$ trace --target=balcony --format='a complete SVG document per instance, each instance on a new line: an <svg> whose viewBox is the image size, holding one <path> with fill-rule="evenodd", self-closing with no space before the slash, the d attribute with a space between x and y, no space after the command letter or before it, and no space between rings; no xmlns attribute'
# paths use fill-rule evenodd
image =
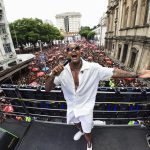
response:
<svg viewBox="0 0 150 150"><path fill-rule="evenodd" d="M3 110L0 111L12 119L6 119L6 121L0 124L0 128L3 128L8 131L19 137L19 141L15 149L18 150L34 150L36 147L39 150L46 150L50 149L55 150L69 150L86 149L86 144L83 138L76 143L71 137L76 133L76 129L73 128L73 124L67 125L66 122L66 103L64 100L62 92L60 88L56 88L50 92L45 92L45 87L36 87L25 85L20 86L14 85L2 85L1 88L5 94L5 97L2 97L1 106L6 106L10 105L14 108L12 112L6 112ZM150 143L146 137L149 127L143 120L149 121L150 110L149 108L150 88L139 88L123 87L121 88L99 88L97 93L96 104L94 110L94 122L93 135L94 141L93 146L95 150L99 150L99 145L101 148L101 150L108 150L112 149L119 150L149 150ZM24 120L27 116L32 119L28 122ZM17 120L15 116L23 118L23 120ZM138 123L139 119L143 124Z"/></svg>
<svg viewBox="0 0 150 150"><path fill-rule="evenodd" d="M139 28L128 28L120 29L119 32L118 36L138 36L145 37L143 36L150 37L149 33L148 35L148 31L147 27L143 27Z"/></svg>

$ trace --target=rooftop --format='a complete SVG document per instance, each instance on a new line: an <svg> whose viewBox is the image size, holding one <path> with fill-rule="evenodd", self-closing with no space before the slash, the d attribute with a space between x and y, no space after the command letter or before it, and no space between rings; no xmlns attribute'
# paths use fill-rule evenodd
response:
<svg viewBox="0 0 150 150"><path fill-rule="evenodd" d="M18 54L16 59L12 60L10 61L12 62L7 61L9 62L6 62L2 65L0 66L3 68L0 72L0 81L4 80L4 79L9 77L16 72L28 66L28 64L34 57L34 55L32 54Z"/></svg>
<svg viewBox="0 0 150 150"><path fill-rule="evenodd" d="M72 16L80 16L81 18L81 13L79 12L67 12L59 14L58 15L57 13L56 18L59 17Z"/></svg>

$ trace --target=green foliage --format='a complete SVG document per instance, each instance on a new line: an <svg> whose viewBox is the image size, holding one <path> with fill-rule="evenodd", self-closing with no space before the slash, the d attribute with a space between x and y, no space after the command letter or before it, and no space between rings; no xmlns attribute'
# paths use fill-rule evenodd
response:
<svg viewBox="0 0 150 150"><path fill-rule="evenodd" d="M92 32L92 28L91 30L90 27L86 26L85 27L81 27L81 31L80 29L79 33L81 36L86 38L86 39L90 40L94 38L95 32Z"/></svg>
<svg viewBox="0 0 150 150"><path fill-rule="evenodd" d="M94 39L95 33L96 32L90 31L87 36L88 41L89 40Z"/></svg>
<svg viewBox="0 0 150 150"><path fill-rule="evenodd" d="M59 39L63 39L63 36L62 36L57 28L53 26L48 24L49 23L42 23L44 22L40 19L36 18L35 19L31 18L22 18L24 19L19 19L15 21L14 22L9 24L10 28L11 36L12 34L12 39L14 43L15 47L17 44L17 40L18 42L18 43L21 47L24 44L28 43L32 43L34 46L40 39L43 42L49 43L51 41L55 39L57 40Z"/></svg>

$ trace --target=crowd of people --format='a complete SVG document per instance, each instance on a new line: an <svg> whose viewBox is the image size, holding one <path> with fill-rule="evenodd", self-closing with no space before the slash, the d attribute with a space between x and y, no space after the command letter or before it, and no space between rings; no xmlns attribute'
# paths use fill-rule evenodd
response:
<svg viewBox="0 0 150 150"><path fill-rule="evenodd" d="M35 86L42 85L42 86L45 85L45 75L50 72L51 72L51 69L55 67L57 64L62 63L65 61L66 57L66 45L64 44L61 44L57 45L52 46L54 47L42 49L41 51L33 53L35 54L35 56L34 60L30 63L28 67L29 71L28 75L24 76L17 81L17 83L18 85L23 84L27 84ZM94 43L90 43L87 41L77 41L77 44L80 45L82 56L83 59L88 61L91 62L96 62L105 67L109 67L111 68L113 67L123 69L125 70L125 67L120 65L119 64L114 62L105 54L104 50L100 50ZM116 78L114 79L110 79L112 80L106 82L102 81L100 81L99 86L102 87L147 87L147 84L140 81L140 80L133 78L126 78L122 79L120 78Z"/></svg>
<svg viewBox="0 0 150 150"><path fill-rule="evenodd" d="M25 77L18 81L20 84L23 80L23 84L27 84L33 86L44 86L47 93L52 90L55 85L60 85L65 99L67 104L67 108L65 103L51 103L43 102L37 103L30 102L25 101L24 103L28 108L29 113L33 114L40 117L45 116L49 116L47 119L50 117L50 120L54 115L56 119L61 117L61 121L64 122L66 112L62 110L67 109L67 124L74 123L79 130L74 136L74 140L76 141L80 139L83 134L87 143L87 150L92 150L92 144L93 146L92 138L93 118L93 114L97 119L101 119L101 117L105 119L122 117L123 116L117 112L119 111L123 112L126 117L148 116L148 114L138 114L139 109L146 109L141 107L141 105L129 104L122 106L112 103L104 105L99 104L95 104L98 86L103 87L146 87L148 86L135 78L150 78L150 70L146 70L138 75L133 72L123 71L126 69L114 62L106 55L104 51L99 49L95 44L84 41L79 41L73 44L68 45L56 45L49 49L44 49L40 51L35 53L35 57L33 61L28 65L29 74ZM3 105L3 111L6 112L20 111L18 107L13 109L12 105L8 106ZM70 57L70 63L66 66L63 65L67 57L71 56ZM134 115L125 113L133 110L137 111ZM106 113L98 114L102 109L104 112L111 112L112 115ZM72 80L70 78L70 70L75 84L72 84ZM79 85L79 74L82 75L82 80ZM25 118L28 122L31 120L30 116L26 116ZM94 110L98 112L96 114ZM115 111L113 114L111 111Z"/></svg>

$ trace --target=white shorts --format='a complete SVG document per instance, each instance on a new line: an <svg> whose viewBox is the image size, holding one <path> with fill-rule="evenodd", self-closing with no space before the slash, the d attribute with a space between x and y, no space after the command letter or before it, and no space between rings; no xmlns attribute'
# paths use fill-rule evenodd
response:
<svg viewBox="0 0 150 150"><path fill-rule="evenodd" d="M80 122L81 122L82 129L84 133L91 133L91 131L93 127L93 112L89 113L88 115L80 116L76 118L74 114L74 112L72 112L69 114L69 118L71 118L70 122L72 122L76 124Z"/></svg>

